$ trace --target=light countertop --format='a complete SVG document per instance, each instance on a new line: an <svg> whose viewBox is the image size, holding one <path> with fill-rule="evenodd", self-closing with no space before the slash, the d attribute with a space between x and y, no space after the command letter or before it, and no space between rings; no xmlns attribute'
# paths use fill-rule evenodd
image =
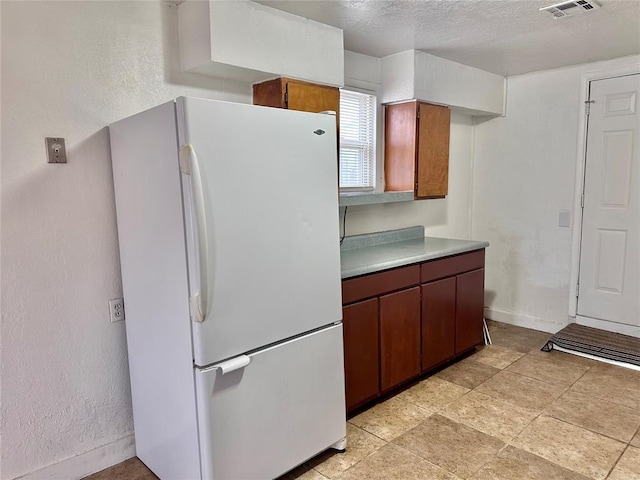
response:
<svg viewBox="0 0 640 480"><path fill-rule="evenodd" d="M345 279L366 274L463 253L488 247L489 243L485 241L475 241L428 237L424 237L424 227L411 227L411 228L350 237L346 237L341 248L341 277Z"/></svg>

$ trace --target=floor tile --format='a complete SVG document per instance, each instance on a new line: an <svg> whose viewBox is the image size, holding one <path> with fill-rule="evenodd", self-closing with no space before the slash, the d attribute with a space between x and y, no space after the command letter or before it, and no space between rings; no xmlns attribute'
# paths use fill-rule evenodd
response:
<svg viewBox="0 0 640 480"><path fill-rule="evenodd" d="M491 331L495 329L501 327L499 326L504 324L500 322L499 322L489 319L485 319L485 321L489 330Z"/></svg>
<svg viewBox="0 0 640 480"><path fill-rule="evenodd" d="M157 478L136 456L121 463L92 475L85 477L85 480L157 480Z"/></svg>
<svg viewBox="0 0 640 480"><path fill-rule="evenodd" d="M434 413L469 392L468 388L450 382L435 376L432 376L422 381L410 388L398 394L399 398L418 406L431 413Z"/></svg>
<svg viewBox="0 0 640 480"><path fill-rule="evenodd" d="M453 421L438 414L434 414L415 428L394 440L394 443L411 451L428 461L437 465L463 478L468 478L487 462L504 447L505 443L498 439L485 434L460 423Z"/></svg>
<svg viewBox="0 0 640 480"><path fill-rule="evenodd" d="M573 384L586 373L589 367L581 366L575 364L564 362L558 362L553 358L549 356L539 355L526 355L521 358L506 368L506 371L522 375L564 388L568 387Z"/></svg>
<svg viewBox="0 0 640 480"><path fill-rule="evenodd" d="M472 389L476 387L501 370L469 359L465 359L453 364L435 375L440 378L467 388Z"/></svg>
<svg viewBox="0 0 640 480"><path fill-rule="evenodd" d="M629 446L620 459L609 476L607 480L640 480L640 449L635 447Z"/></svg>
<svg viewBox="0 0 640 480"><path fill-rule="evenodd" d="M434 480L459 480L456 476L400 447L388 444L348 470L337 479L342 480Z"/></svg>
<svg viewBox="0 0 640 480"><path fill-rule="evenodd" d="M476 391L534 411L540 412L563 393L563 389L547 383L503 370L478 387Z"/></svg>
<svg viewBox="0 0 640 480"><path fill-rule="evenodd" d="M561 421L550 417L541 417L535 420L511 443L515 446L540 456L552 462L571 470L597 480L603 480L622 453L626 445L620 442Z"/></svg>
<svg viewBox="0 0 640 480"><path fill-rule="evenodd" d="M610 373L608 374L627 380L635 382L640 382L640 370L625 367L604 362L595 362L594 370Z"/></svg>
<svg viewBox="0 0 640 480"><path fill-rule="evenodd" d="M327 478L312 468L307 464L303 464L279 478L276 480L327 480Z"/></svg>
<svg viewBox="0 0 640 480"><path fill-rule="evenodd" d="M633 438L634 434L640 426L640 412L605 400L585 395L571 390L566 392L545 410L544 414L572 424L607 436L627 443Z"/></svg>
<svg viewBox="0 0 640 480"><path fill-rule="evenodd" d="M581 393L613 402L640 411L640 372L638 372L621 367L611 366L606 366L601 366L593 367L571 387L572 390Z"/></svg>
<svg viewBox="0 0 640 480"><path fill-rule="evenodd" d="M493 345L495 345L526 353L532 350L541 348L548 340L552 335L548 333L527 329L506 324L503 324L490 332Z"/></svg>
<svg viewBox="0 0 640 480"><path fill-rule="evenodd" d="M381 403L376 405L351 419L351 423L385 440L389 441L411 429L427 418L431 413L398 397L393 397Z"/></svg>
<svg viewBox="0 0 640 480"><path fill-rule="evenodd" d="M441 411L440 414L452 420L466 425L487 434L507 442L517 435L538 416L538 412L517 406L499 399L493 398L484 394L472 391Z"/></svg>
<svg viewBox="0 0 640 480"><path fill-rule="evenodd" d="M632 440L631 440L630 444L636 447L639 447L640 449L640 428L636 433Z"/></svg>
<svg viewBox="0 0 640 480"><path fill-rule="evenodd" d="M344 453L340 453L333 450L328 450L312 460L308 463L316 470L328 478L334 478L372 453L386 444L385 441L373 435L350 423L347 423L347 448Z"/></svg>
<svg viewBox="0 0 640 480"><path fill-rule="evenodd" d="M522 357L524 353L507 348L495 345L486 345L470 357L471 360L500 369L504 369L515 361Z"/></svg>
<svg viewBox="0 0 640 480"><path fill-rule="evenodd" d="M561 467L538 456L512 446L508 446L493 459L479 470L470 480L530 480L534 479L565 480L587 480L589 478Z"/></svg>
<svg viewBox="0 0 640 480"><path fill-rule="evenodd" d="M569 363L587 367L592 367L602 363L596 360L556 350L552 350L548 352L544 352L539 349L533 349L527 354L532 355L536 355L551 358L557 363Z"/></svg>

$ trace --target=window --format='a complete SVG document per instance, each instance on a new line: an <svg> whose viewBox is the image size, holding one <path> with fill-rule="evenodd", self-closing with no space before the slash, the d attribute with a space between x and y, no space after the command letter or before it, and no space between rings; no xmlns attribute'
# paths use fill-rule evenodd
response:
<svg viewBox="0 0 640 480"><path fill-rule="evenodd" d="M375 185L376 147L376 97L373 95L342 89L340 93L340 174L339 185L342 190L373 190Z"/></svg>

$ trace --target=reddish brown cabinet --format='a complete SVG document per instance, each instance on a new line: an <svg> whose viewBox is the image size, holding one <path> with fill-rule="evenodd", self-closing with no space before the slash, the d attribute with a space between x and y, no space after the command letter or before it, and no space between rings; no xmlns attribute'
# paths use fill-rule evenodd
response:
<svg viewBox="0 0 640 480"><path fill-rule="evenodd" d="M422 372L427 371L483 343L484 287L484 248L475 251L422 263L421 267L422 297Z"/></svg>
<svg viewBox="0 0 640 480"><path fill-rule="evenodd" d="M423 373L452 358L455 353L456 327L456 277L447 278L422 285L422 359L421 368Z"/></svg>
<svg viewBox="0 0 640 480"><path fill-rule="evenodd" d="M378 306L378 298L367 300L343 307L344 345L345 379L346 387L346 400L347 410L351 410L378 396L380 392L379 383Z"/></svg>
<svg viewBox="0 0 640 480"><path fill-rule="evenodd" d="M347 411L351 411L478 345L483 343L482 327L484 286L484 249L344 280L342 286L344 329L345 374Z"/></svg>
<svg viewBox="0 0 640 480"><path fill-rule="evenodd" d="M448 192L449 143L450 137L450 109L444 106L428 104L414 100L385 106L385 187L387 191L413 190L416 199L445 197Z"/></svg>
<svg viewBox="0 0 640 480"><path fill-rule="evenodd" d="M484 269L479 269L456 276L456 309L455 326L456 330L455 339L455 350L456 354L462 353L474 347L483 343L482 327L482 323L484 308Z"/></svg>
<svg viewBox="0 0 640 480"><path fill-rule="evenodd" d="M380 330L380 389L384 392L420 374L420 287L415 287L380 297L380 314L379 318Z"/></svg>

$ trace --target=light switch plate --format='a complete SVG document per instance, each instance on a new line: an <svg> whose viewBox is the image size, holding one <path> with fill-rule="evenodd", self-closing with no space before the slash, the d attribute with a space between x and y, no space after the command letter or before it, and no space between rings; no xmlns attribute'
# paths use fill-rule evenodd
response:
<svg viewBox="0 0 640 480"><path fill-rule="evenodd" d="M570 225L570 212L566 210L561 210L559 211L558 222L558 226L561 227L569 227Z"/></svg>
<svg viewBox="0 0 640 480"><path fill-rule="evenodd" d="M47 152L47 159L48 163L67 163L66 151L64 138L58 137L46 137L45 141Z"/></svg>

